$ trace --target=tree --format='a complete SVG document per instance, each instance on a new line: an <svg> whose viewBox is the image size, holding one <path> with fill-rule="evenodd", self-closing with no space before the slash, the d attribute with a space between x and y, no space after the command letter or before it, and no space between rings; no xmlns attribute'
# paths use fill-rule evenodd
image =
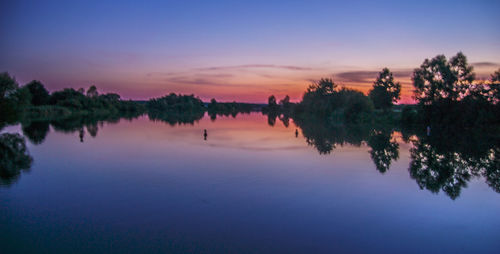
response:
<svg viewBox="0 0 500 254"><path fill-rule="evenodd" d="M373 85L373 89L369 91L369 95L375 107L386 110L392 107L395 102L400 99L401 87L400 83L395 83L394 80L393 74L388 68L384 68L379 74L378 78L376 80Z"/></svg>
<svg viewBox="0 0 500 254"><path fill-rule="evenodd" d="M14 103L18 110L24 109L32 104L32 96L28 88L26 87L22 87L18 89L17 89L12 96L15 102Z"/></svg>
<svg viewBox="0 0 500 254"><path fill-rule="evenodd" d="M500 69L496 71L495 70L494 74L491 75L491 79L492 83L496 83L500 82Z"/></svg>
<svg viewBox="0 0 500 254"><path fill-rule="evenodd" d="M277 104L276 99L274 95L271 95L268 99L268 106L271 108L273 108L277 106Z"/></svg>
<svg viewBox="0 0 500 254"><path fill-rule="evenodd" d="M31 103L36 106L40 105L44 105L48 103L50 98L49 92L47 90L41 82L36 80L32 81L26 85L26 87L29 91L31 94Z"/></svg>
<svg viewBox="0 0 500 254"><path fill-rule="evenodd" d="M215 98L212 98L210 102L210 105L216 106L217 104L217 102Z"/></svg>
<svg viewBox="0 0 500 254"><path fill-rule="evenodd" d="M98 95L97 89L95 85L92 85L87 91L87 96L92 97L97 97Z"/></svg>
<svg viewBox="0 0 500 254"><path fill-rule="evenodd" d="M498 102L500 102L500 69L496 71L495 72L495 73L491 75L491 82L490 89L491 97L490 101L492 101L498 105L499 105Z"/></svg>
<svg viewBox="0 0 500 254"><path fill-rule="evenodd" d="M462 52L458 53L448 61L444 55L439 55L430 60L426 59L420 67L414 70L412 79L413 81L415 98L422 104L431 104L436 101L442 99L448 99L454 101L461 99L468 93L469 85L474 81L475 77L472 66L468 65L466 57Z"/></svg>
<svg viewBox="0 0 500 254"><path fill-rule="evenodd" d="M33 159L30 155L27 148L25 140L21 135L16 133L15 134L5 133L0 135L0 185L9 185L16 181L15 180L19 178L21 171L27 171L30 169Z"/></svg>
<svg viewBox="0 0 500 254"><path fill-rule="evenodd" d="M287 94L280 102L281 103L279 103L282 107L287 108L290 106L290 98Z"/></svg>
<svg viewBox="0 0 500 254"><path fill-rule="evenodd" d="M2 72L4 73L0 73L0 100L4 99L10 95L15 92L18 87L18 83L16 82L15 78L11 77L7 72Z"/></svg>
<svg viewBox="0 0 500 254"><path fill-rule="evenodd" d="M26 124L22 123L22 129L24 136L28 138L33 144L37 145L43 143L49 131L49 122L45 121L34 121Z"/></svg>
<svg viewBox="0 0 500 254"><path fill-rule="evenodd" d="M323 78L316 82L315 82L308 87L307 92L308 93L316 93L320 95L325 95L333 93L337 86L333 81L332 79L327 78Z"/></svg>
<svg viewBox="0 0 500 254"><path fill-rule="evenodd" d="M392 160L396 161L399 157L399 145L396 141L391 141L391 133L384 131L374 131L367 141L368 145L372 148L370 152L371 157L377 169L380 173L384 173L389 170Z"/></svg>

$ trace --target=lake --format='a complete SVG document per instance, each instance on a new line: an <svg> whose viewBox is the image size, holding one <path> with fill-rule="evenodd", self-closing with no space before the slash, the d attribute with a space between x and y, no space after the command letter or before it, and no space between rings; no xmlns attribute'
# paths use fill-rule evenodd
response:
<svg viewBox="0 0 500 254"><path fill-rule="evenodd" d="M341 253L500 253L500 191L499 147L497 141L479 137L465 137L464 141L446 137L436 129L429 135L406 135L403 130L353 126L323 126L319 123L269 118L259 113L213 118L207 117L185 122L150 120L147 115L134 119L72 123L33 123L28 126L6 126L1 133L20 133L26 137L26 145L32 160L30 168L3 178L0 190L0 253Z"/></svg>

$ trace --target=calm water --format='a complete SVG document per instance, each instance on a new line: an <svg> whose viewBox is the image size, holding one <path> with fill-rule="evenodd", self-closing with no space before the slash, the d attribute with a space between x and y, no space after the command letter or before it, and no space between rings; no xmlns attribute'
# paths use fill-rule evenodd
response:
<svg viewBox="0 0 500 254"><path fill-rule="evenodd" d="M439 163L451 163L452 172L441 177L419 165L429 160L421 156L430 153L425 143L419 147L415 137L407 139L398 131L378 136L371 130L369 139L351 129L308 129L304 123L299 129L291 119L288 128L279 120L272 126L273 121L257 113L235 117L220 117L213 121L206 117L193 124L169 124L159 121L151 121L145 116L129 121L123 119L116 123L102 123L85 127L82 138L78 128L63 128L51 125L45 138L35 130L27 144L33 163L29 172L21 172L18 179L0 186L0 253L281 253L500 253L500 208L499 179L494 176L497 165L486 161L489 178L483 173L471 175L463 170L469 160L446 161L437 156ZM20 125L5 127L1 132L24 133ZM203 136L204 128L208 134L205 141Z"/></svg>

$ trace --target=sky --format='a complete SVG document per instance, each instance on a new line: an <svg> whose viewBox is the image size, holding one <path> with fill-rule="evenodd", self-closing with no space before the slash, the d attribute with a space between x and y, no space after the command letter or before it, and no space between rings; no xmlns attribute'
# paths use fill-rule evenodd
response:
<svg viewBox="0 0 500 254"><path fill-rule="evenodd" d="M171 92L196 95L206 101L214 98L219 101L266 102L269 95L274 94L279 99L288 94L293 101L298 101L310 83L323 77L332 78L339 85L358 89L367 93L381 68L388 67L403 86L401 103L411 102L412 87L410 78L413 70L426 59L441 54L451 57L460 51L464 53L480 78L486 78L500 67L500 1L426 1L229 1L42 1L2 0L0 4L2 12L0 16L0 71L8 71L22 85L34 79L42 81L49 90L53 91L67 87L86 88L95 84L100 92L115 92L127 99L147 99L164 95Z"/></svg>

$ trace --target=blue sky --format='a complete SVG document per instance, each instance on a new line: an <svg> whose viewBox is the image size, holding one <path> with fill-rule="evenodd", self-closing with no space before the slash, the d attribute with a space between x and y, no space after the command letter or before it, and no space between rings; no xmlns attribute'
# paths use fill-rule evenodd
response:
<svg viewBox="0 0 500 254"><path fill-rule="evenodd" d="M484 63L476 66L476 71L483 77L500 65L500 1L157 1L81 1L3 1L0 5L4 14L0 18L0 30L3 38L0 42L0 71L7 71L16 77L21 84L33 79L41 80L51 90L67 87L87 87L94 84L101 90L118 92L127 98L144 99L170 92L195 93L204 99L235 100L263 102L271 92L279 97L289 93L296 100L311 81L323 77L332 77L341 84L366 90L372 84L369 76L386 66L398 73L407 96L411 88L408 77L412 69L419 66L424 59L440 54L450 57L460 51L464 52L472 63ZM361 80L356 74L362 75L367 80Z"/></svg>

